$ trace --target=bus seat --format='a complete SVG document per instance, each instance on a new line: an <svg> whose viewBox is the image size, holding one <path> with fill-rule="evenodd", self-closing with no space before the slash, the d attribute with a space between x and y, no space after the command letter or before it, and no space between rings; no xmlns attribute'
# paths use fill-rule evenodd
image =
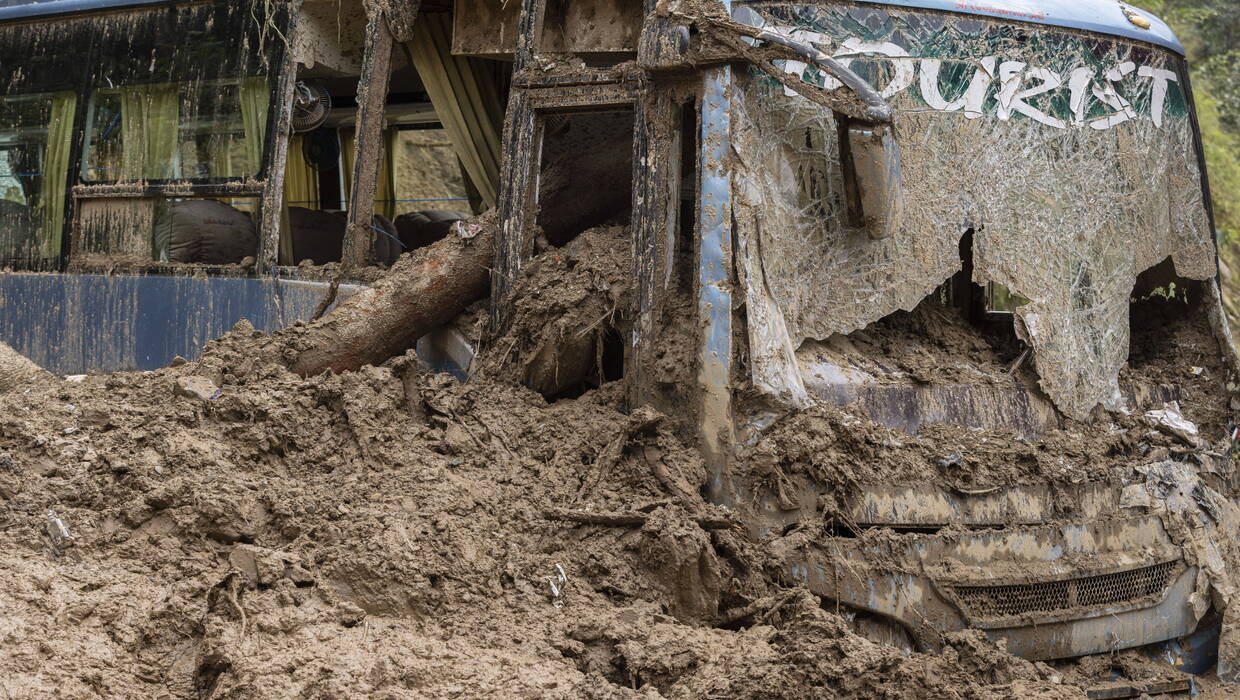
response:
<svg viewBox="0 0 1240 700"><path fill-rule="evenodd" d="M431 244L445 237L451 226L455 222L469 217L469 214L455 211L439 210L424 210L402 214L396 218L395 227L407 251L411 251Z"/></svg>
<svg viewBox="0 0 1240 700"><path fill-rule="evenodd" d="M293 242L294 263L309 260L316 266L340 261L347 222L347 214L337 211L326 211L297 207L289 207L288 212ZM384 265L392 265L403 250L396 237L397 230L391 221L380 215L374 215L374 225L387 233L375 232L372 259Z"/></svg>
<svg viewBox="0 0 1240 700"><path fill-rule="evenodd" d="M256 255L258 240L256 227L249 215L223 202L205 199L171 202L156 220L154 234L155 250L166 252L170 262L211 264L234 264L246 257Z"/></svg>

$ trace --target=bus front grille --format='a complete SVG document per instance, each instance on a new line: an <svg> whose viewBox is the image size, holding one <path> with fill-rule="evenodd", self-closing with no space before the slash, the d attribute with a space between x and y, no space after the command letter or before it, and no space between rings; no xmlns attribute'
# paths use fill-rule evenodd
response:
<svg viewBox="0 0 1240 700"><path fill-rule="evenodd" d="M1170 584L1179 562L1171 561L1120 572L1071 579L1025 584L984 586L952 585L947 587L964 607L966 613L979 618L1001 618L1041 613L1046 614L1058 613L1078 608L1093 608L1123 605L1161 596Z"/></svg>

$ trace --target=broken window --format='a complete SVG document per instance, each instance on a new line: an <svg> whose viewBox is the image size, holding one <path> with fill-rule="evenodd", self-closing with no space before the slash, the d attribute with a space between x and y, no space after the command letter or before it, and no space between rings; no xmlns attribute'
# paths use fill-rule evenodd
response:
<svg viewBox="0 0 1240 700"><path fill-rule="evenodd" d="M393 52L388 94L382 115L384 125L373 202L370 261L383 265L393 264L400 254L428 245L443 237L453 223L494 205L498 186L499 136L503 110L501 91L511 70L498 62L453 56L450 51L452 22L449 13L427 12L419 15L412 40ZM319 65L301 72L301 79L318 81L332 96L334 107L322 130L334 130L337 137L331 147L317 148L309 134L293 137L286 172L286 232L282 241L282 263L322 265L341 261L349 217L348 202L353 195L358 122L357 89L361 64L342 69ZM341 52L364 54L363 34L354 33L334 15L319 18L323 40L339 42Z"/></svg>
<svg viewBox="0 0 1240 700"><path fill-rule="evenodd" d="M544 130L537 196L539 211L536 222L551 245L562 246L584 230L608 223L628 223L632 205L632 165L634 118L631 110L626 111L548 115L544 118Z"/></svg>
<svg viewBox="0 0 1240 700"><path fill-rule="evenodd" d="M741 267L745 271L754 383L777 394L804 395L793 353L803 341L850 333L900 309L911 309L960 268L959 243L962 222L984 223L974 236L972 282L991 289L991 304L1009 307L1018 335L1030 344L1041 387L1064 414L1081 420L1115 393L1118 374L1128 354L1128 302L1137 273L1171 254L1179 274L1196 280L1215 275L1212 240L1203 203L1191 118L1174 70L1178 57L1123 42L1089 43L1070 33L1039 29L1039 42L1015 46L1006 40L1004 23L923 21L922 14L892 9L875 27L858 27L844 7L759 5L771 29L802 33L800 38L831 48L854 69L881 64L865 73L899 114L894 131L902 150L905 220L889 239L873 240L846 227L834 114L759 72L738 75L732 99L734 205ZM789 60L783 68L811 83L836 87L827 77ZM1110 119L1117 89L1128 95L1124 112ZM967 69L943 71L944 62L967 64ZM1130 64L1134 70L1113 72L1111 67ZM1013 295L1030 301L1017 306Z"/></svg>
<svg viewBox="0 0 1240 700"><path fill-rule="evenodd" d="M75 97L72 93L17 96L0 99L0 237L0 256L7 265L36 265L49 263L59 257L72 132Z"/></svg>
<svg viewBox="0 0 1240 700"><path fill-rule="evenodd" d="M1011 292L1007 287L999 283L991 282L986 285L986 312L991 313L1001 313L1010 314L1017 308L1029 303L1029 300Z"/></svg>
<svg viewBox="0 0 1240 700"><path fill-rule="evenodd" d="M457 155L443 128L435 122L393 126L386 130L374 200L376 239L376 262L391 265L402 252L420 248L442 238L451 223L473 214L470 192ZM347 202L352 191L355 160L355 130L351 125L338 128L325 127L309 133L292 136L285 174L285 203L292 232L293 261L322 265L340 261L347 220ZM433 116L428 104L418 113Z"/></svg>

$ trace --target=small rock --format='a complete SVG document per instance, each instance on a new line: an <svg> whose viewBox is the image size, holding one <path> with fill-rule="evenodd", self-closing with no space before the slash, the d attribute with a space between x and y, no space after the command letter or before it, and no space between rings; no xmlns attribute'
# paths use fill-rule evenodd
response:
<svg viewBox="0 0 1240 700"><path fill-rule="evenodd" d="M174 388L174 393L180 396L197 399L208 402L216 400L222 395L222 391L211 381L201 376L190 375L177 378Z"/></svg>
<svg viewBox="0 0 1240 700"><path fill-rule="evenodd" d="M348 601L345 601L339 604L338 611L338 617L340 624L346 627L354 627L366 618L366 612L358 606Z"/></svg>
<svg viewBox="0 0 1240 700"><path fill-rule="evenodd" d="M171 367L179 367L187 364L187 360L184 357L177 355L171 361L169 365Z"/></svg>

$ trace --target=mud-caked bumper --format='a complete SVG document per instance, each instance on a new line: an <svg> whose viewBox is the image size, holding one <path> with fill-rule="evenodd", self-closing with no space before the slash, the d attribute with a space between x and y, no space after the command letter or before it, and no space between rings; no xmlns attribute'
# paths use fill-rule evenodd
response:
<svg viewBox="0 0 1240 700"><path fill-rule="evenodd" d="M1010 651L1028 659L1054 659L1140 646L1186 635L1196 628L1198 617L1189 601L1197 583L1197 568L1185 564L1182 551L1170 540L1159 517L1142 517L1069 525L1023 527L1008 530L946 531L934 534L899 534L889 530L873 530L856 537L786 537L777 546L790 574L821 596L881 616L905 628L921 647L936 647L945 633L970 627L981 629L994 640L1005 640Z"/></svg>

